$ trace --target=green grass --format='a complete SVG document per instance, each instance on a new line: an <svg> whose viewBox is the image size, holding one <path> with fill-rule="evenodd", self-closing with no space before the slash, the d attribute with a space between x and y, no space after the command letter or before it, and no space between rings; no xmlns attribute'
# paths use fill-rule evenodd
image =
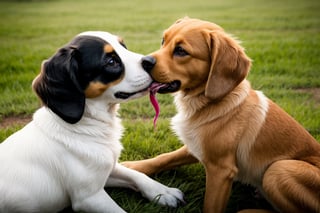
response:
<svg viewBox="0 0 320 213"><path fill-rule="evenodd" d="M42 60L48 58L59 48L80 32L88 30L102 30L111 32L122 36L130 50L146 54L159 49L162 31L180 17L190 16L215 22L240 39L248 54L253 60L253 66L249 78L253 87L262 91L301 123L319 142L320 138L320 101L307 91L302 93L300 89L320 88L320 0L272 0L268 1L258 0L231 0L175 1L169 0L155 1L139 0L135 1L101 0L36 0L30 1L26 0L6 1L0 0L0 110L0 120L8 116L19 115L31 115L34 110L39 107L39 101L32 91L31 84L34 77L38 74ZM176 114L171 95L158 95L161 107L161 113L157 129L153 131L152 120L154 113L147 97L128 103L122 104L120 111L126 131L122 141L125 148L120 160L142 159L154 156L160 153L170 151L181 145L169 127L169 118ZM170 209L147 202L137 193L122 189L109 189L113 198L129 212L201 212L204 190L204 172L200 164L183 167L156 175L154 178L168 185L181 188L185 194L188 205L175 209ZM267 204L262 200L256 199L252 189L236 183L226 212L234 212L238 209L263 207ZM0 141L22 126L14 125L0 130Z"/></svg>

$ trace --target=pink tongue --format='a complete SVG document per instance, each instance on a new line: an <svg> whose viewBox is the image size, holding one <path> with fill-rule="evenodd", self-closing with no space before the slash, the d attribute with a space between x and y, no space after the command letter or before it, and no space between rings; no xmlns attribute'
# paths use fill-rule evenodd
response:
<svg viewBox="0 0 320 213"><path fill-rule="evenodd" d="M152 104L154 108L156 114L155 114L153 122L154 128L156 127L156 123L160 113L160 108L158 102L156 98L156 94L159 89L164 86L166 85L164 84L154 82L150 87L150 92L149 97Z"/></svg>

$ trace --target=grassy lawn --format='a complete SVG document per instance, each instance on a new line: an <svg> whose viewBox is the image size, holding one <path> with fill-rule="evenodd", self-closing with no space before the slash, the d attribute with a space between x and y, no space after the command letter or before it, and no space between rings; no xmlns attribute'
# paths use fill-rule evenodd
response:
<svg viewBox="0 0 320 213"><path fill-rule="evenodd" d="M39 73L41 61L49 57L59 48L80 32L88 30L99 30L108 31L122 36L130 50L147 54L160 47L162 31L180 17L188 16L215 22L240 39L248 54L254 61L249 77L253 87L262 91L301 123L320 142L320 0L246 0L231 0L175 1L169 0L155 1L139 0L135 1L99 0L29 0L0 0L0 111L0 123L8 117L17 116L30 116L40 103L31 89L31 81ZM161 111L157 129L153 131L152 120L154 113L147 97L121 105L121 114L126 131L122 141L125 148L121 160L145 159L179 147L180 143L169 128L169 120L176 112L170 95L158 95ZM201 212L204 190L204 173L201 165L192 165L159 174L153 177L163 183L173 187L178 187L185 193L187 205L176 209L161 207L145 200L137 193L123 189L107 189L115 200L128 212ZM235 184L232 196L229 202L227 212L232 212L244 208L257 208L267 206L265 202L257 197L253 189L239 184ZM5 127L0 125L0 142L10 134L20 128L21 124L13 124Z"/></svg>

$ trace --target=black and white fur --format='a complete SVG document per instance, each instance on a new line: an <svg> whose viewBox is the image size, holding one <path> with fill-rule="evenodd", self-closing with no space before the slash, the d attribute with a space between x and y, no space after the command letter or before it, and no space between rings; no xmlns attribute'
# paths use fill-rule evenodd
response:
<svg viewBox="0 0 320 213"><path fill-rule="evenodd" d="M104 190L104 186L128 187L141 192L143 196L150 200L157 199L159 204L176 207L183 198L182 192L175 188L169 188L136 171L126 168L117 162L122 148L120 141L123 130L120 120L117 116L118 103L146 95L152 80L142 67L141 62L142 55L128 51L118 37L108 33L95 31L82 33L78 35L69 43L57 51L55 55L43 63L41 72L33 83L33 88L42 101L44 106L34 113L33 120L22 129L12 135L0 144L0 212L56 212L68 206L72 205L73 210L88 212L124 212Z"/></svg>

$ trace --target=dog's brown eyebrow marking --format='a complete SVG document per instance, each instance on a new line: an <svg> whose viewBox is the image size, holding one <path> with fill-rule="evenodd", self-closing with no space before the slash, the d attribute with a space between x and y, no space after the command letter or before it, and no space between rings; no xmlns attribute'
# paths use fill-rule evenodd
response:
<svg viewBox="0 0 320 213"><path fill-rule="evenodd" d="M113 45L107 44L104 46L104 50L106 53L110 53L114 52L114 48L111 46Z"/></svg>

